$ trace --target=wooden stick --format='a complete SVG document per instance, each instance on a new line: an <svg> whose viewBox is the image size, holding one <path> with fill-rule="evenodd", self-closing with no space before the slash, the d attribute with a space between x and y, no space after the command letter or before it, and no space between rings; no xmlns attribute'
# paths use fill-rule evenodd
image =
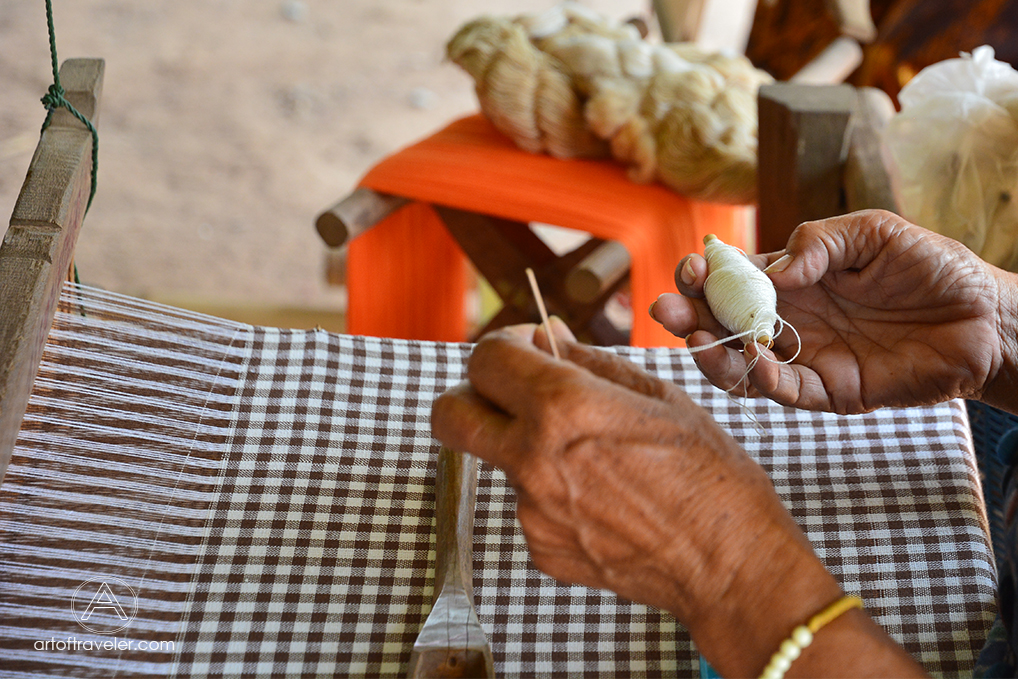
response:
<svg viewBox="0 0 1018 679"><path fill-rule="evenodd" d="M323 241L331 247L339 247L372 227L406 204L411 201L403 197L378 193L362 186L319 215L316 220L316 228Z"/></svg>
<svg viewBox="0 0 1018 679"><path fill-rule="evenodd" d="M41 137L0 250L0 377L0 479L9 462L56 309L61 288L69 269L78 232L83 220L91 187L92 135L83 124L61 110L54 113L51 124ZM100 59L72 59L64 62L59 75L68 100L85 115L95 116L101 96L104 62Z"/></svg>
<svg viewBox="0 0 1018 679"><path fill-rule="evenodd" d="M818 55L790 78L789 82L802 85L834 85L844 82L861 64L864 56L862 48L855 39L843 36L836 39Z"/></svg>
<svg viewBox="0 0 1018 679"><path fill-rule="evenodd" d="M667 42L691 42L710 50L729 50L740 54L745 51L756 8L756 0L653 0L652 4L663 38Z"/></svg>
<svg viewBox="0 0 1018 679"><path fill-rule="evenodd" d="M565 281L566 291L570 298L577 302L586 303L592 302L617 284L630 271L631 259L625 247L617 241L605 241L568 273Z"/></svg>
<svg viewBox="0 0 1018 679"><path fill-rule="evenodd" d="M526 271L542 320L543 325L551 347L552 353L555 359L560 359L560 355L558 351L556 343L550 327L550 322L544 302L537 283L535 275L532 269L528 267Z"/></svg>
<svg viewBox="0 0 1018 679"><path fill-rule="evenodd" d="M873 20L870 4L870 0L826 0L827 7L837 23L842 34L849 37L854 38L864 43L871 43L877 37L877 28Z"/></svg>

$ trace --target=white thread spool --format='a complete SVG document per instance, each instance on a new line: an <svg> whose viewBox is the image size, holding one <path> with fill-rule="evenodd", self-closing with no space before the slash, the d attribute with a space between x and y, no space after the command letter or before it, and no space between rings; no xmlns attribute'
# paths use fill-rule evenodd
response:
<svg viewBox="0 0 1018 679"><path fill-rule="evenodd" d="M777 297L775 289L768 276L750 262L744 253L733 246L726 244L714 235L710 234L704 237L706 259L708 266L708 276L704 284L704 293L708 304L716 319L737 337L741 337L745 344L756 342L769 348L773 345L777 325L780 321L777 311Z"/></svg>

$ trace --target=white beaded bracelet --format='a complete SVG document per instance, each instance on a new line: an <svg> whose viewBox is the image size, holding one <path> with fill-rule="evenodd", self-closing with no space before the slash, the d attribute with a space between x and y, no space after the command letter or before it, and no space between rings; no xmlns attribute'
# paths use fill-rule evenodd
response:
<svg viewBox="0 0 1018 679"><path fill-rule="evenodd" d="M863 608L863 603L860 597L845 595L814 616L804 625L800 625L793 630L789 638L784 641L773 655L761 674L759 679L782 679L794 660L800 656L803 650L811 644L816 633L822 628L844 613L853 608Z"/></svg>

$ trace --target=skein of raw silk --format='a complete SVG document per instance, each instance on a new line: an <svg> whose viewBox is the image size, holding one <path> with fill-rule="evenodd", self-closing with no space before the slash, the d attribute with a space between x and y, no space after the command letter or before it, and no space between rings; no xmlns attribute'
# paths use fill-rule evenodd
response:
<svg viewBox="0 0 1018 679"><path fill-rule="evenodd" d="M463 25L446 44L447 57L471 75L482 111L498 129L529 153L545 152L560 158L612 158L626 165L629 179L641 183L656 181L683 195L711 202L747 204L755 201L757 158L757 91L762 84L772 82L771 75L754 67L745 56L716 54L688 43L653 43L642 38L634 25L616 23L574 2L565 2L542 13L504 17L482 16Z"/></svg>

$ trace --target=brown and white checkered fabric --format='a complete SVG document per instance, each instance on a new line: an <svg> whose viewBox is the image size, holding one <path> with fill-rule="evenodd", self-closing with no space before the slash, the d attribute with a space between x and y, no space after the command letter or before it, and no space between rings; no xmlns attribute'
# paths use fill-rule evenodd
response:
<svg viewBox="0 0 1018 679"><path fill-rule="evenodd" d="M69 290L51 337L14 458L0 491L0 672L5 676L403 676L413 641L428 612L432 591L434 474L437 445L430 437L429 414L432 398L462 378L470 346L332 335L324 332L251 328L83 288ZM847 417L800 412L753 399L747 404L764 429L762 435L739 405L703 381L685 351L617 348L627 358L686 389L760 461L820 555L849 592L861 595L873 616L934 675L959 676L969 673L995 614L995 581L986 520L964 409L960 403ZM698 657L685 631L669 616L600 591L560 584L532 569L514 514L513 494L498 471L482 465L475 520L474 587L479 617L490 638L499 676L699 676ZM137 594L137 615L113 637L80 628L69 604L76 588L88 580L123 582ZM112 639L132 647L81 651L82 642Z"/></svg>

